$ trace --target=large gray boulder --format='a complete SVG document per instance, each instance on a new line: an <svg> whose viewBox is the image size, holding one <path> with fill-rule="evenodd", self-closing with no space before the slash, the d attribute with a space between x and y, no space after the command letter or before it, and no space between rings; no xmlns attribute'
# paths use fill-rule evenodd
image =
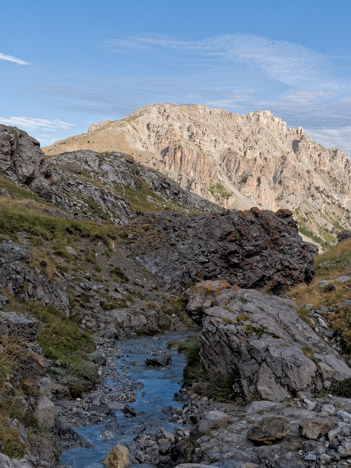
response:
<svg viewBox="0 0 351 468"><path fill-rule="evenodd" d="M274 296L269 296L254 290L223 289L213 296L210 307L204 309L202 330L199 335L200 355L203 364L209 375L215 378L219 375L231 375L234 379L234 392L246 399L258 398L279 402L294 396L300 391L315 391L330 387L331 381L341 381L351 378L351 370L338 354L312 330L310 326L297 315L298 306L290 300Z"/></svg>
<svg viewBox="0 0 351 468"><path fill-rule="evenodd" d="M285 290L296 284L311 281L315 270L313 255L314 251L310 244L305 243L299 235L296 223L290 211L280 210L275 213L252 208L248 211L228 211L224 213L204 214L163 213L149 214L131 221L127 231L133 240L133 248L138 259L142 264L149 271L171 291L183 292L186 287L199 281L221 279L244 288L250 288L277 293Z"/></svg>

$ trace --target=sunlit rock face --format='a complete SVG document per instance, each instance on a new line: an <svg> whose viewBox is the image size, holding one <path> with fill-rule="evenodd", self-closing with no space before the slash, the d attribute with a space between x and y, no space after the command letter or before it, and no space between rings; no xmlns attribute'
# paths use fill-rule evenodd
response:
<svg viewBox="0 0 351 468"><path fill-rule="evenodd" d="M99 151L123 151L133 155L137 160L158 170L180 183L182 187L229 208L247 209L253 206L274 210L281 208L291 209L298 220L301 232L322 246L334 242L336 231L348 226L351 206L351 167L349 157L339 149L327 149L310 139L301 127L287 130L286 123L268 111L254 112L244 115L231 113L221 109L211 109L202 105L175 105L166 103L152 105L138 110L126 118L119 121L108 121L92 125L88 133L69 138L46 148L47 154L51 155L84 148Z"/></svg>

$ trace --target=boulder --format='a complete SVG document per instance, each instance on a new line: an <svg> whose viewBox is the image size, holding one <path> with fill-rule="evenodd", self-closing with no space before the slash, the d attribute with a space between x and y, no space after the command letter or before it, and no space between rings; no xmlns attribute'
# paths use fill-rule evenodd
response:
<svg viewBox="0 0 351 468"><path fill-rule="evenodd" d="M350 281L351 281L351 277L347 275L343 275L345 276L341 276L335 279L336 282L341 283L346 283Z"/></svg>
<svg viewBox="0 0 351 468"><path fill-rule="evenodd" d="M266 444L268 445L276 441L278 441L284 438L289 434L290 430L290 423L286 418L277 416L267 417L255 422L252 426L247 433L247 438L253 441Z"/></svg>
<svg viewBox="0 0 351 468"><path fill-rule="evenodd" d="M54 404L51 400L52 394L51 381L50 377L42 377L38 380L39 386L39 395L35 412L35 415L40 425L44 426L46 428L51 428L55 425L56 408Z"/></svg>
<svg viewBox="0 0 351 468"><path fill-rule="evenodd" d="M90 355L90 360L95 364L99 366L105 366L106 364L106 358L105 354L101 351L99 350L97 350L91 354Z"/></svg>
<svg viewBox="0 0 351 468"><path fill-rule="evenodd" d="M185 294L188 300L187 306L186 308L188 313L191 317L196 323L201 323L203 310L211 306L214 294L224 289L230 288L230 284L225 280L218 280L216 281L203 281L190 288L185 291Z"/></svg>
<svg viewBox="0 0 351 468"><path fill-rule="evenodd" d="M298 306L289 300L274 296L268 296L258 291L232 288L225 289L213 295L211 302L212 306L204 309L202 329L198 338L201 360L209 376L214 380L219 376L233 376L233 393L248 400L257 397L274 402L280 402L292 397L298 392L311 392L322 389L325 381L342 381L351 378L351 370L334 349L315 333L309 325L298 316Z"/></svg>
<svg viewBox="0 0 351 468"><path fill-rule="evenodd" d="M245 288L252 288L275 293L283 291L298 283L311 281L315 270L312 247L301 239L291 212L281 210L275 213L252 208L248 211L228 211L224 213L198 214L167 213L149 214L131 221L128 226L128 232L133 235L136 255L145 268L158 278L170 291L181 292L190 284L201 281L222 279ZM147 225L147 234L144 233ZM197 309L196 303L192 306Z"/></svg>
<svg viewBox="0 0 351 468"><path fill-rule="evenodd" d="M147 366L160 367L165 367L171 364L172 360L172 358L170 354L165 354L158 356L154 356L150 358L147 358L145 362Z"/></svg>
<svg viewBox="0 0 351 468"><path fill-rule="evenodd" d="M117 329L125 332L129 332L142 331L146 333L157 329L157 310L142 310L138 308L134 307L130 307L131 308L111 309L109 312L110 317L113 324Z"/></svg>
<svg viewBox="0 0 351 468"><path fill-rule="evenodd" d="M37 339L38 335L38 331L37 320L33 318L18 312L0 312L0 337L15 337L22 341L33 342Z"/></svg>
<svg viewBox="0 0 351 468"><path fill-rule="evenodd" d="M128 417L134 417L136 416L136 412L134 408L130 405L128 404L123 407L122 412Z"/></svg>
<svg viewBox="0 0 351 468"><path fill-rule="evenodd" d="M126 446L120 445L116 445L108 455L104 458L103 464L108 468L128 468L130 464L130 455L129 450Z"/></svg>
<svg viewBox="0 0 351 468"><path fill-rule="evenodd" d="M36 409L34 414L37 419L39 424L47 428L53 428L55 421L56 409L54 404L51 400L44 396L40 396L38 400Z"/></svg>
<svg viewBox="0 0 351 468"><path fill-rule="evenodd" d="M300 430L302 435L307 438L312 440L316 440L320 437L326 434L334 428L336 424L332 418L328 417L315 417L317 418L304 420L300 424Z"/></svg>

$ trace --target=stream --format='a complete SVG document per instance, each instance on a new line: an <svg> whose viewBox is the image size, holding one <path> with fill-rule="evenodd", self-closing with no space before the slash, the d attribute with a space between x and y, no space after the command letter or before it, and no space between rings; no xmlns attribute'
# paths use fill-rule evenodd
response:
<svg viewBox="0 0 351 468"><path fill-rule="evenodd" d="M115 413L117 421L112 427L102 424L75 428L75 430L91 444L91 448L76 447L66 452L61 456L61 463L68 467L77 468L104 468L103 461L106 455L115 445L119 444L129 446L131 453L131 467L146 468L152 465L133 463L133 441L139 434L163 428L167 431L173 431L178 427L184 429L181 425L177 424L169 408L180 408L183 404L178 402L173 398L181 387L185 360L184 356L173 349L168 349L167 343L174 341L183 341L189 333L183 332L176 332L152 337L142 336L119 340L116 344L115 362L116 370L106 383L112 390L113 394L123 391L126 385L133 389L135 400L127 404L135 411L136 416L132 417L123 413L124 404L116 405ZM171 355L172 361L170 365L163 367L146 366L145 360L151 357L165 355Z"/></svg>

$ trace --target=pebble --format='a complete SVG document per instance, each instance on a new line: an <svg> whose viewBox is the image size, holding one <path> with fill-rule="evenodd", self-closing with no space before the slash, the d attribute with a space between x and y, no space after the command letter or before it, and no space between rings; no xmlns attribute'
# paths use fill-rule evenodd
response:
<svg viewBox="0 0 351 468"><path fill-rule="evenodd" d="M313 453L309 453L303 458L307 461L317 461L317 455Z"/></svg>

